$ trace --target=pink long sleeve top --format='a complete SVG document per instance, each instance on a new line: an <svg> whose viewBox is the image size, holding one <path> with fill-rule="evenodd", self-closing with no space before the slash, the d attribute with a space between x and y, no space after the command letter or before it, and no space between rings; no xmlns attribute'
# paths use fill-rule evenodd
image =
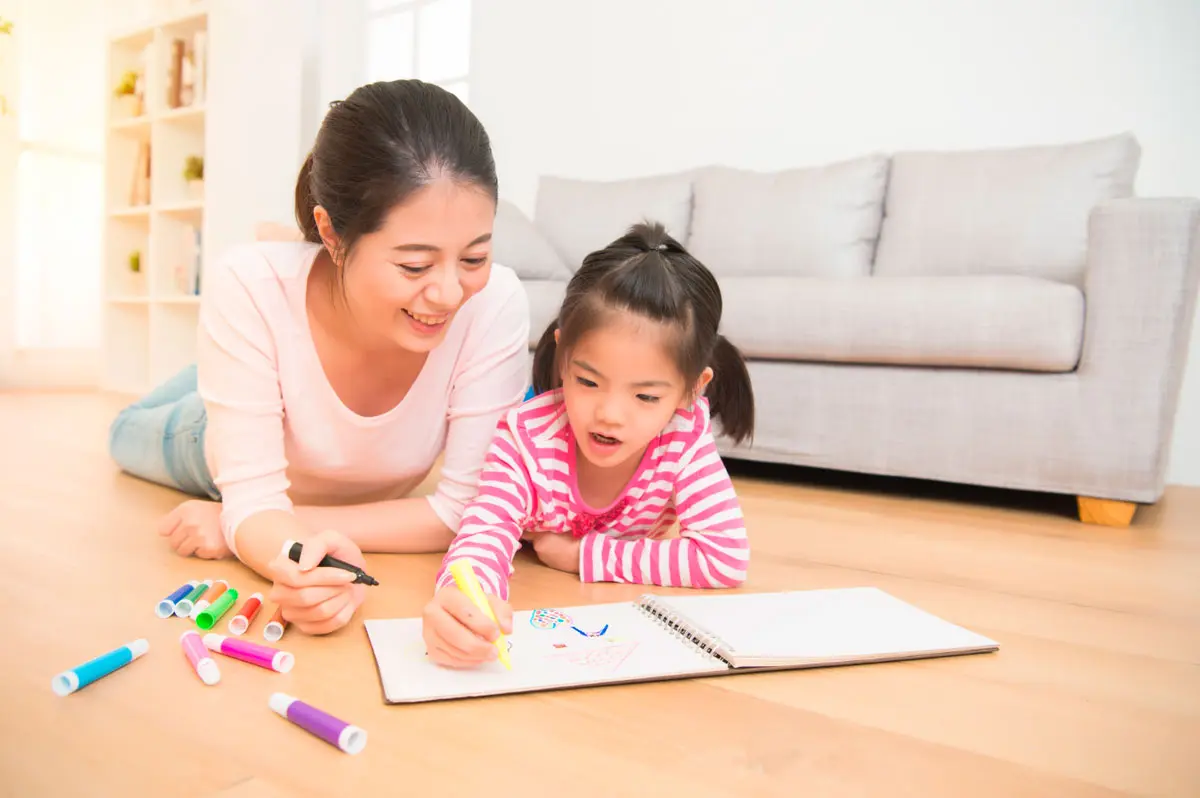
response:
<svg viewBox="0 0 1200 798"><path fill-rule="evenodd" d="M438 587L454 583L447 565L457 558L472 558L483 589L507 600L513 559L525 531L570 534L580 539L580 579L586 582L622 582L678 587L722 588L736 586L745 581L750 550L739 501L713 439L708 404L702 397L687 411L677 411L665 430L647 447L641 462L622 494L606 508L591 508L581 499L575 476L576 442L558 389L541 395L504 415L491 446L476 499L466 509L459 532L445 556L436 580ZM677 519L680 527L678 537L665 537Z"/></svg>
<svg viewBox="0 0 1200 798"><path fill-rule="evenodd" d="M308 275L320 246L301 242L261 242L236 248L206 271L197 346L199 390L207 410L206 459L222 498L222 529L232 550L236 529L246 518L268 509L291 511L295 505L363 503L405 497L424 479L439 456L445 455L435 491L426 497L435 513L452 530L458 530L464 506L476 493L481 470L497 421L521 400L529 382L529 312L524 290L513 271L494 263L487 286L461 307L404 399L381 415L366 418L345 407L328 381L314 345L306 311Z"/></svg>

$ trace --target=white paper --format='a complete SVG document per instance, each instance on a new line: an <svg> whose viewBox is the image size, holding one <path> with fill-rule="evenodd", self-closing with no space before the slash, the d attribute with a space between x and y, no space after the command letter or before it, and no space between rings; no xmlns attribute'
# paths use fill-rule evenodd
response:
<svg viewBox="0 0 1200 798"><path fill-rule="evenodd" d="M512 670L507 670L498 660L475 669L461 670L440 667L426 656L420 619L369 619L364 622L374 651L386 699L392 703L425 701L699 675L729 670L725 664L698 651L630 602L515 612L514 629L508 639Z"/></svg>

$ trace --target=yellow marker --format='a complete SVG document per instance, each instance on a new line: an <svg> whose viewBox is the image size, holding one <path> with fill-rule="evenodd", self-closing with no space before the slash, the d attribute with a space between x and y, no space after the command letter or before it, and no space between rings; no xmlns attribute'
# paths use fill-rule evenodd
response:
<svg viewBox="0 0 1200 798"><path fill-rule="evenodd" d="M448 567L459 589L464 593L499 627L499 623L477 578L469 559L458 559L451 562ZM498 650L498 657L500 661L507 669L511 670L511 664L508 654L506 641L502 631L494 644Z"/></svg>

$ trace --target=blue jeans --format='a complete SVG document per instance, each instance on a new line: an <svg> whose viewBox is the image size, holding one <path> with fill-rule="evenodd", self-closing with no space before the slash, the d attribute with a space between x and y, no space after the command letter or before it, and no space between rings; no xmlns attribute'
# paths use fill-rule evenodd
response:
<svg viewBox="0 0 1200 798"><path fill-rule="evenodd" d="M206 411L198 392L196 365L190 365L135 403L122 410L111 424L109 434L109 453L123 471L146 480L177 489L193 496L220 500L220 495L207 466L204 454Z"/></svg>

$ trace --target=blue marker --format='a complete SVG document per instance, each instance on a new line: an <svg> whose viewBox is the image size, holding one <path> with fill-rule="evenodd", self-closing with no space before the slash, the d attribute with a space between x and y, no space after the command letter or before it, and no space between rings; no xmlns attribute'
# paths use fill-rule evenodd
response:
<svg viewBox="0 0 1200 798"><path fill-rule="evenodd" d="M146 639L138 639L55 676L52 681L52 691L59 696L66 696L115 671L148 652L149 644Z"/></svg>
<svg viewBox="0 0 1200 798"><path fill-rule="evenodd" d="M197 580L192 580L183 585L158 603L155 610L157 617L165 619L171 617L175 612L177 602L178 602L186 596L199 584Z"/></svg>

